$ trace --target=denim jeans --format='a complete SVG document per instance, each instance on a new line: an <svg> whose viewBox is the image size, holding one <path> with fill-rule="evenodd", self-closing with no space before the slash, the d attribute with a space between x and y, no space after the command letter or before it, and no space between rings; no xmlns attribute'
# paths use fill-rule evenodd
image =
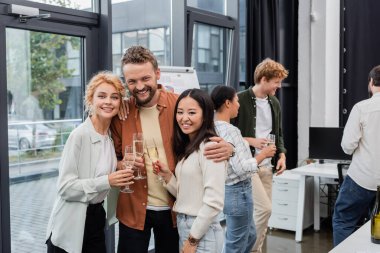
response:
<svg viewBox="0 0 380 253"><path fill-rule="evenodd" d="M225 191L224 212L226 220L226 236L223 251L225 253L249 253L251 250L256 240L256 231L253 216L253 207L252 190L251 179L247 179L234 185L225 185Z"/></svg>
<svg viewBox="0 0 380 253"><path fill-rule="evenodd" d="M356 226L360 220L364 215L369 214L370 210L374 203L376 196L376 191L371 191L363 188L357 184L347 175L344 180L339 192L336 202L334 210L333 219L333 237L334 247L336 246L344 240L355 231Z"/></svg>
<svg viewBox="0 0 380 253"><path fill-rule="evenodd" d="M201 239L197 247L197 253L219 253L222 251L223 243L224 239L223 230L218 219L215 219L210 225L209 229L206 233ZM193 223L196 218L195 216L191 216L179 213L177 215L177 224L179 235L179 250L181 251L185 240L187 240Z"/></svg>

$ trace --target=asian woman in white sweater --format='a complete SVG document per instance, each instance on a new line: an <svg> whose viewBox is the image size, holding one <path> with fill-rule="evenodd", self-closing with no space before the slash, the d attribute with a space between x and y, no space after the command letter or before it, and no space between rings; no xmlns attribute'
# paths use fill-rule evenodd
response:
<svg viewBox="0 0 380 253"><path fill-rule="evenodd" d="M158 161L154 166L155 173L160 175L164 178L166 187L169 192L177 198L173 209L177 214L177 223L180 240L179 246L180 252L189 253L197 252L198 253L218 253L222 250L224 238L223 232L218 219L218 215L223 208L224 202L224 185L226 173L226 162L216 162L206 159L203 153L205 146L213 144L208 138L216 136L213 119L214 117L214 111L213 104L208 94L204 91L197 89L190 89L185 91L179 96L175 109L173 149L177 160L177 165L175 171L175 175L171 173L167 166Z"/></svg>

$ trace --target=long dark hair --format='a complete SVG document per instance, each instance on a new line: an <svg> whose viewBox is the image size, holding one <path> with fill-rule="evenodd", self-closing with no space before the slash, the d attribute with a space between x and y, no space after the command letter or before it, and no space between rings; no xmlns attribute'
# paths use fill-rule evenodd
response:
<svg viewBox="0 0 380 253"><path fill-rule="evenodd" d="M232 102L236 94L236 90L233 88L229 86L221 85L219 85L215 87L211 93L211 98L213 102L215 110L218 111L223 104L224 104L226 100L228 100Z"/></svg>
<svg viewBox="0 0 380 253"><path fill-rule="evenodd" d="M214 120L214 109L212 101L208 94L206 92L199 89L188 89L183 92L179 97L177 101L175 106L174 117L174 129L173 148L175 156L177 162L184 158L186 159L189 155L195 151L199 150L200 144L204 141L208 141L209 138L217 135L215 131ZM203 116L203 122L200 129L199 129L196 137L190 142L189 136L183 133L178 124L176 118L178 107L179 102L186 97L190 97L196 101L202 110Z"/></svg>

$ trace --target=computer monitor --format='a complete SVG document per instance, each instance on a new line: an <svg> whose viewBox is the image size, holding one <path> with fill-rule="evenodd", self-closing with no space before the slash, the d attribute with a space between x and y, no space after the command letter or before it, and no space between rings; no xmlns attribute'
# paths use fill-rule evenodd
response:
<svg viewBox="0 0 380 253"><path fill-rule="evenodd" d="M351 160L351 156L344 153L341 147L341 142L344 128L340 127L309 127L309 158L316 159L346 160Z"/></svg>

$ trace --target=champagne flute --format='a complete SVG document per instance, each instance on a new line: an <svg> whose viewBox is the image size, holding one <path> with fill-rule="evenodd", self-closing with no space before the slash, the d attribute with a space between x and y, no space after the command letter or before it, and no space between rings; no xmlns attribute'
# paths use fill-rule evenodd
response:
<svg viewBox="0 0 380 253"><path fill-rule="evenodd" d="M153 167L153 163L157 162L159 159L159 155L157 146L153 138L151 141L147 141L145 142L147 154L148 157L151 161ZM157 173L157 178L159 182L164 182L164 179L158 174Z"/></svg>
<svg viewBox="0 0 380 253"><path fill-rule="evenodd" d="M136 158L142 158L144 154L143 135L142 133L134 133L133 136L133 145L134 153ZM146 178L146 176L143 176L139 168L136 168L137 172L137 176L133 179L137 180L141 180Z"/></svg>
<svg viewBox="0 0 380 253"><path fill-rule="evenodd" d="M123 165L124 169L133 169L133 168L135 157L133 150L133 148L131 145L127 145L125 148L124 156L123 161ZM124 186L126 187L120 188L120 192L125 193L131 193L135 192L133 190L129 188L129 185Z"/></svg>
<svg viewBox="0 0 380 253"><path fill-rule="evenodd" d="M268 142L267 141L267 146L274 145L275 145L275 141L276 137L274 134L268 134L267 138ZM270 166L269 164L269 167L275 167L271 164L272 158L267 158L269 162Z"/></svg>
<svg viewBox="0 0 380 253"><path fill-rule="evenodd" d="M267 137L268 141L267 145L269 146L270 145L275 145L275 141L276 137L274 134L269 134Z"/></svg>

